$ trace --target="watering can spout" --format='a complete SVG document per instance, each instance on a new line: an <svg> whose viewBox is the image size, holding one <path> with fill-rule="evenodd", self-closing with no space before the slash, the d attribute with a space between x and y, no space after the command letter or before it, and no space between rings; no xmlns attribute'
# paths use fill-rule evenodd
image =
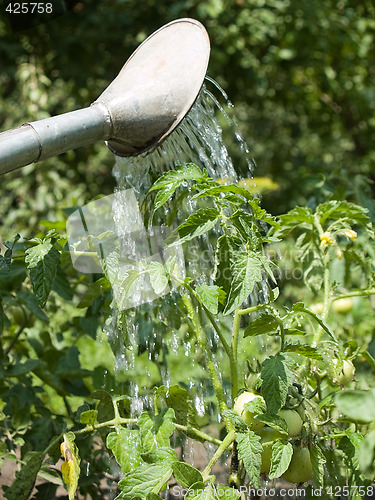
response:
<svg viewBox="0 0 375 500"><path fill-rule="evenodd" d="M164 26L151 35L138 47L125 64L118 75L90 107L61 115L25 124L18 128L0 133L0 175L28 164L42 160L99 140L105 140L110 150L119 156L135 156L159 145L179 124L193 104L203 83L208 64L210 48L209 39L205 29L198 21L186 18L174 21Z"/></svg>

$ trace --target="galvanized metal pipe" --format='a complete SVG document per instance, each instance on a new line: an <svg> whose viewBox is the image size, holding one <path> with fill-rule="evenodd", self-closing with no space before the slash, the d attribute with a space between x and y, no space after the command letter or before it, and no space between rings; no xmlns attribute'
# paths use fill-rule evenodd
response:
<svg viewBox="0 0 375 500"><path fill-rule="evenodd" d="M110 138L112 129L111 117L104 103L96 102L89 107L57 116L25 124L18 128L0 133L0 175L31 163L43 160L50 157L61 154L69 150L86 145L98 140L106 140Z"/></svg>

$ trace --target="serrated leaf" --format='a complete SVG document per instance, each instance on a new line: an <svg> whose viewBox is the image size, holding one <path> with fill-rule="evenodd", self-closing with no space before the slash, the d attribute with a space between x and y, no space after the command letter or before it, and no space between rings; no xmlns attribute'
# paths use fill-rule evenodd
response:
<svg viewBox="0 0 375 500"><path fill-rule="evenodd" d="M310 449L310 456L315 480L319 486L322 486L324 482L324 464L326 463L326 459L318 443L314 443L314 444Z"/></svg>
<svg viewBox="0 0 375 500"><path fill-rule="evenodd" d="M172 197L176 190L183 181L188 180L202 180L207 177L207 173L205 171L201 171L197 166L191 163L189 163L183 166L179 166L175 169L167 172L156 181L150 189L149 193L159 189L154 202L154 211L155 211L166 203L170 197Z"/></svg>
<svg viewBox="0 0 375 500"><path fill-rule="evenodd" d="M338 392L335 396L335 402L340 411L350 419L356 422L369 423L375 420L375 388L370 390L346 390Z"/></svg>
<svg viewBox="0 0 375 500"><path fill-rule="evenodd" d="M142 445L142 450L145 452L153 451L157 448L162 447L169 447L170 444L169 440L175 428L175 422L174 424L175 417L174 410L170 408L163 414L152 416L146 412L142 413L138 420L137 424L140 429L140 433Z"/></svg>
<svg viewBox="0 0 375 500"><path fill-rule="evenodd" d="M259 486L259 480L261 465L261 456L263 449L260 440L262 439L252 431L249 431L245 433L238 433L236 438L238 454L239 459L243 461L244 466L251 482L257 489Z"/></svg>
<svg viewBox="0 0 375 500"><path fill-rule="evenodd" d="M261 271L262 267L262 263L257 254L251 251L236 251L231 256L232 260L231 264L232 280L230 291L228 297L226 306L224 310L225 315L229 314L242 305L242 304L248 297L253 290L255 283L263 281Z"/></svg>
<svg viewBox="0 0 375 500"><path fill-rule="evenodd" d="M211 196L216 197L220 196L222 193L226 193L237 194L242 196L248 200L253 200L252 195L246 189L239 186L229 184L227 185L222 185L218 186L210 187L201 191L192 198L193 199Z"/></svg>
<svg viewBox="0 0 375 500"><path fill-rule="evenodd" d="M80 460L77 447L75 444L75 436L73 432L69 432L66 434L64 434L64 440L61 446L61 452L63 456L65 461L61 466L61 470L63 479L65 485L69 496L69 500L74 500L75 495L78 485L78 481L80 473Z"/></svg>
<svg viewBox="0 0 375 500"><path fill-rule="evenodd" d="M134 430L123 427L118 427L116 430L108 434L106 441L107 447L111 450L115 457L117 462L119 465L123 474L129 473L136 468L142 463L141 456L141 442L138 430Z"/></svg>
<svg viewBox="0 0 375 500"><path fill-rule="evenodd" d="M25 261L28 265L30 277L34 292L38 299L40 306L44 307L51 289L53 281L56 275L57 267L60 262L60 254L52 245L48 240L33 247L27 249L25 253L26 253Z"/></svg>
<svg viewBox="0 0 375 500"><path fill-rule="evenodd" d="M223 413L224 418L228 419L231 423L233 423L237 431L242 432L246 432L248 429L248 427L243 420L236 411L227 409Z"/></svg>
<svg viewBox="0 0 375 500"><path fill-rule="evenodd" d="M293 352L302 355L311 359L321 360L323 359L321 355L319 353L316 347L311 346L307 344L293 343L286 343L284 346L284 352Z"/></svg>
<svg viewBox="0 0 375 500"><path fill-rule="evenodd" d="M119 486L122 491L116 498L115 500L131 500L135 498L145 498L150 493L159 493L167 484L172 474L172 467L168 464L157 464L151 465L145 464L130 472L119 482Z"/></svg>
<svg viewBox="0 0 375 500"><path fill-rule="evenodd" d="M270 466L269 478L272 479L280 477L288 468L292 458L293 454L293 449L292 444L286 441L282 440L276 440L273 444L272 449L271 468Z"/></svg>
<svg viewBox="0 0 375 500"><path fill-rule="evenodd" d="M293 305L292 310L295 313L302 313L307 314L315 319L315 320L328 334L337 345L337 340L334 333L333 332L329 327L325 321L318 315L309 309L305 307L305 306L302 302L298 302Z"/></svg>
<svg viewBox="0 0 375 500"><path fill-rule="evenodd" d="M199 167L192 163L187 163L187 164L178 166L173 170L171 170L162 175L152 186L149 190L149 192L161 189L167 187L171 184L184 182L182 181L187 180L202 180L207 177L207 173L199 168Z"/></svg>
<svg viewBox="0 0 375 500"><path fill-rule="evenodd" d="M168 407L172 408L174 410L177 423L183 425L195 425L197 413L195 408L192 403L192 400L187 390L176 384L169 387L165 386L161 386L157 389L156 394L164 399Z"/></svg>
<svg viewBox="0 0 375 500"><path fill-rule="evenodd" d="M199 482L203 482L203 477L199 470L186 463L182 462L174 462L172 465L173 475L177 482L184 488L189 488L195 483Z"/></svg>
<svg viewBox="0 0 375 500"><path fill-rule="evenodd" d="M261 413L256 416L257 420L261 421L282 434L287 435L288 433L288 429L286 421L281 417L277 415L274 415L266 413Z"/></svg>
<svg viewBox="0 0 375 500"><path fill-rule="evenodd" d="M178 460L177 454L172 448L168 447L161 447L159 448L155 448L155 451L153 451L141 454L141 457L144 462L152 464L163 464L167 463L171 465Z"/></svg>
<svg viewBox="0 0 375 500"><path fill-rule="evenodd" d="M266 359L262 364L261 377L262 381L261 392L266 402L268 410L275 415L285 404L289 386L292 384L293 378L293 374L290 367L291 361L284 354L280 353Z"/></svg>
<svg viewBox="0 0 375 500"><path fill-rule="evenodd" d="M178 244L188 241L196 237L203 235L214 227L219 219L220 213L218 210L211 208L205 209L199 209L193 214L188 217L185 222L180 225L177 229L179 237Z"/></svg>
<svg viewBox="0 0 375 500"><path fill-rule="evenodd" d="M155 294L162 295L165 290L168 286L168 277L166 269L164 265L156 261L150 263L147 268L150 276L150 281Z"/></svg>
<svg viewBox="0 0 375 500"><path fill-rule="evenodd" d="M244 337L250 336L254 336L271 332L276 332L279 326L279 320L273 315L269 313L262 315L251 323L246 329L244 333Z"/></svg>
<svg viewBox="0 0 375 500"><path fill-rule="evenodd" d="M200 300L205 307L213 314L217 314L219 305L220 293L221 292L225 293L221 288L215 285L208 285L204 283L200 286L196 287L196 292Z"/></svg>
<svg viewBox="0 0 375 500"><path fill-rule="evenodd" d="M42 465L44 457L44 453L40 452L30 452L25 459L25 463L20 470L21 471L16 472L16 479L11 486L5 489L4 486L4 497L9 500L28 500L35 483L37 475Z"/></svg>
<svg viewBox="0 0 375 500"><path fill-rule="evenodd" d="M369 221L368 213L367 209L358 205L348 202L344 200L332 200L321 204L317 206L316 213L320 219L320 223L323 224L329 219L339 220L340 219L349 219L350 221L359 223L365 225L367 225Z"/></svg>

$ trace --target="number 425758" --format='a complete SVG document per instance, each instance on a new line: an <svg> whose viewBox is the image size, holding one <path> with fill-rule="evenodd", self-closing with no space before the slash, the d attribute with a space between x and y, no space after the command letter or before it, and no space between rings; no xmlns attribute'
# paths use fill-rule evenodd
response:
<svg viewBox="0 0 375 500"><path fill-rule="evenodd" d="M5 11L11 14L26 14L31 13L31 14L35 13L42 14L46 13L49 14L53 12L53 3L40 3L42 2L34 3L33 2L27 3L14 3L10 3L6 6Z"/></svg>

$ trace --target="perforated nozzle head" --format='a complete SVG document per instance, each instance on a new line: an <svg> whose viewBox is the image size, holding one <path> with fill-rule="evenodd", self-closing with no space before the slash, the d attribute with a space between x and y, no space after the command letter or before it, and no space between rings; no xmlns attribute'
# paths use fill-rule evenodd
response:
<svg viewBox="0 0 375 500"><path fill-rule="evenodd" d="M111 131L107 141L108 146L117 156L134 156L160 144L177 126L191 108L202 86L207 69L210 51L209 38L203 25L195 20L186 18L174 21L164 26L152 34L138 47L125 64L116 78L93 104L99 103L104 104L108 111L111 121Z"/></svg>

